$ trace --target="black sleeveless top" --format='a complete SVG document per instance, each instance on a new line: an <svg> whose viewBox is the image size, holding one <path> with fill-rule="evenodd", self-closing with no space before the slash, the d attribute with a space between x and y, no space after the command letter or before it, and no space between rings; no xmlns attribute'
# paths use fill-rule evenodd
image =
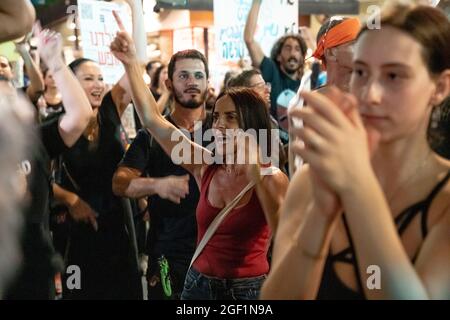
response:
<svg viewBox="0 0 450 320"><path fill-rule="evenodd" d="M322 300L365 300L363 287L357 262L352 239L350 231L344 213L343 220L347 235L350 243L349 247L334 255L330 253L326 260L317 299ZM407 208L396 217L395 222L400 237L416 216L421 214L421 227L422 237L425 238L427 234L427 219L430 206L435 197L446 184L450 177L450 172L448 172L444 179L438 183L428 196L423 200ZM352 264L357 277L357 281L358 291L355 291L346 286L341 280L334 269L334 262L340 262ZM411 261L414 263L417 257L418 251Z"/></svg>

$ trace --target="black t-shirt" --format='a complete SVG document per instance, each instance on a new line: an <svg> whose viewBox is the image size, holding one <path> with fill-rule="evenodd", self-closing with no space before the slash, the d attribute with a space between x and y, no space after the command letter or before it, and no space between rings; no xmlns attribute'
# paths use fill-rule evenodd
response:
<svg viewBox="0 0 450 320"><path fill-rule="evenodd" d="M265 56L260 66L261 73L265 81L271 83L271 114L279 121L280 125L284 130L288 130L287 121L287 110L290 100L295 96L300 85L300 80L294 80L282 72L274 61Z"/></svg>
<svg viewBox="0 0 450 320"><path fill-rule="evenodd" d="M24 227L21 240L23 259L21 269L15 280L8 289L5 296L8 299L51 299L54 294L51 283L56 270L62 268L54 258L54 251L50 239L49 228L49 197L51 193L50 174L50 161L63 152L67 148L59 133L58 117L39 125L40 140L36 141L31 157L22 161L20 165L27 178L28 193L31 199L24 209Z"/></svg>
<svg viewBox="0 0 450 320"><path fill-rule="evenodd" d="M190 174L189 186L189 193L185 199L181 199L181 204L176 204L168 200L163 199L156 195L149 197L149 206L151 230L147 245L149 256L155 259L163 254L167 257L174 257L185 261L183 262L188 264L195 250L197 233L196 210L199 198L199 191L194 177ZM143 176L148 176L154 178L166 177L172 175L180 176L189 174L184 168L178 165L174 164L170 158L147 130L143 129L138 132L135 139L126 153L120 165L136 169L143 172ZM208 121L206 121L202 129L204 131L208 125ZM169 115L167 119L173 123Z"/></svg>
<svg viewBox="0 0 450 320"><path fill-rule="evenodd" d="M73 147L62 154L62 162L61 179L60 183L63 188L75 193L87 203L101 216L121 213L123 209L120 199L113 194L112 189L112 178L117 166L123 155L124 151L124 147L121 138L122 132L120 118L110 92L108 92L103 99L98 111L99 133L97 141L91 142L82 135Z"/></svg>
<svg viewBox="0 0 450 320"><path fill-rule="evenodd" d="M36 143L31 160L25 159L20 166L26 171L27 177L28 189L31 196L31 203L25 208L26 218L26 222L31 223L41 224L45 227L48 227L48 204L50 192L50 161L66 150L67 148L59 133L59 118L54 118L39 125L41 140Z"/></svg>

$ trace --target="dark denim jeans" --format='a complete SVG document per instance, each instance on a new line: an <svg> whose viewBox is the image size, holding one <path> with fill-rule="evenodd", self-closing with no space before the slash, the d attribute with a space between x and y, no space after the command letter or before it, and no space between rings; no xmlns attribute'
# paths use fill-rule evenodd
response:
<svg viewBox="0 0 450 320"><path fill-rule="evenodd" d="M249 278L227 279L223 279L207 276L191 268L187 273L183 291L181 297L182 300L257 300L259 297L261 287L267 276L265 275Z"/></svg>

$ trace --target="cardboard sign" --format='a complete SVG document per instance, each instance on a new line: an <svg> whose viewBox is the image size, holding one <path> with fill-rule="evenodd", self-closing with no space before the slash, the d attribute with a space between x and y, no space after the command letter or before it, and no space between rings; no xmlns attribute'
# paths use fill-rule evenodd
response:
<svg viewBox="0 0 450 320"><path fill-rule="evenodd" d="M243 39L243 35L248 13L251 7L252 0L214 0L214 21L216 37L216 49L219 61L237 61L241 59L249 59L249 54ZM262 2L256 30L255 39L261 46L266 56L270 56L270 52L273 45L279 38L285 34L298 32L298 1L288 0L284 0L270 1L266 0Z"/></svg>
<svg viewBox="0 0 450 320"><path fill-rule="evenodd" d="M89 0L78 0L78 16L80 23L80 30L83 44L82 48L84 57L94 60L99 64L102 71L105 83L114 84L122 77L125 72L121 62L114 57L110 51L109 46L115 37L118 27L112 13L113 9L118 12L127 30L131 35L132 27L131 18L126 5Z"/></svg>

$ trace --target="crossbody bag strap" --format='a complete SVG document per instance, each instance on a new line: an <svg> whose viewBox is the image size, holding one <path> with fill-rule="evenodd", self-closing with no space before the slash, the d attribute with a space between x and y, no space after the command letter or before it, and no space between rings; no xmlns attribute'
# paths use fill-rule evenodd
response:
<svg viewBox="0 0 450 320"><path fill-rule="evenodd" d="M249 190L255 186L255 182L251 182L226 206L222 210L210 224L202 239L198 245L190 263L189 269L198 257L219 226L226 217L242 198ZM271 165L270 167L261 168L261 176L274 175L280 171L280 169Z"/></svg>
<svg viewBox="0 0 450 320"><path fill-rule="evenodd" d="M191 267L194 262L198 257L219 226L226 217L242 198L250 189L254 187L254 182L250 182L228 205L224 207L211 223L208 228L196 249L191 261L189 268Z"/></svg>

